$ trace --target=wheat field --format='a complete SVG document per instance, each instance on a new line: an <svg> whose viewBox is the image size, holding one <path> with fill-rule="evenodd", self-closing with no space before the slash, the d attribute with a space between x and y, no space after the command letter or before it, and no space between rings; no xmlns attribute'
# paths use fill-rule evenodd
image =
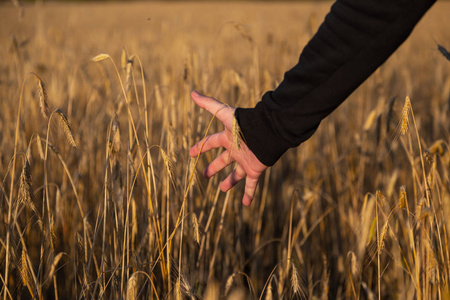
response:
<svg viewBox="0 0 450 300"><path fill-rule="evenodd" d="M0 296L5 299L449 299L450 270L450 175L450 64L437 45L450 49L449 15L450 2L439 2L428 12L401 48L334 112L324 120L315 135L297 149L291 150L261 178L255 200L249 208L242 205L243 184L224 194L218 189L225 172L208 180L201 175L204 167L222 150L215 150L196 158L189 158L189 148L209 133L222 130L220 123L190 101L190 92L194 89L234 106L253 107L265 91L275 88L320 24L332 2L178 2L48 3L40 1L15 7L12 2L0 2Z"/></svg>

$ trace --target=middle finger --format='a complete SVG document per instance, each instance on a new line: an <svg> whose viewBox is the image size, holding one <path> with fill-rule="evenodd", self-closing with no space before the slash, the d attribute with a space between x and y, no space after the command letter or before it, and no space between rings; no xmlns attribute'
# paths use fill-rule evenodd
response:
<svg viewBox="0 0 450 300"><path fill-rule="evenodd" d="M209 136L197 143L190 149L189 153L191 157L194 157L215 148L223 147L225 146L223 140L223 138L224 132L218 132L220 133L215 133Z"/></svg>
<svg viewBox="0 0 450 300"><path fill-rule="evenodd" d="M210 178L212 176L216 174L224 168L232 163L234 160L231 156L230 151L226 150L220 154L217 158L206 167L203 173L206 178Z"/></svg>

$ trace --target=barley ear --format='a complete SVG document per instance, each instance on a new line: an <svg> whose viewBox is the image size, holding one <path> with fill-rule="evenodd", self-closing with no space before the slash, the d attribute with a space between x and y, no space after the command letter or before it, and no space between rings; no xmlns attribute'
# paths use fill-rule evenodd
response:
<svg viewBox="0 0 450 300"><path fill-rule="evenodd" d="M31 200L32 194L31 183L30 166L28 162L28 160L25 160L23 165L22 170L19 181L19 203L23 204L27 204L32 201Z"/></svg>
<svg viewBox="0 0 450 300"><path fill-rule="evenodd" d="M434 158L432 153L431 155L431 152L429 150L425 149L424 151L424 155L425 159L429 164L433 164L434 162Z"/></svg>
<svg viewBox="0 0 450 300"><path fill-rule="evenodd" d="M198 221L197 217L195 213L192 213L192 223L193 227L194 237L195 242L200 243L200 235Z"/></svg>
<svg viewBox="0 0 450 300"><path fill-rule="evenodd" d="M378 249L377 247L378 254L381 254L385 247L385 239L388 231L388 227L389 227L387 220L383 227L379 236L378 243Z"/></svg>
<svg viewBox="0 0 450 300"><path fill-rule="evenodd" d="M52 213L50 216L50 237L51 247L54 252L55 248L55 245L57 241L57 237L56 233L54 217Z"/></svg>
<svg viewBox="0 0 450 300"><path fill-rule="evenodd" d="M170 159L166 153L162 148L160 148L161 156L162 156L165 168L171 182L174 184L173 177L174 179L173 170L173 165Z"/></svg>
<svg viewBox="0 0 450 300"><path fill-rule="evenodd" d="M439 275L439 264L436 258L435 250L434 250L432 246L428 240L426 240L424 244L425 244L426 252L427 253L426 258L425 264L426 276L429 280L430 282L434 284L439 283L440 280Z"/></svg>
<svg viewBox="0 0 450 300"><path fill-rule="evenodd" d="M61 109L58 109L55 111L58 115L60 120L63 127L66 138L70 145L74 146L72 147L77 147L77 144L72 130L69 122L66 116L62 111Z"/></svg>
<svg viewBox="0 0 450 300"><path fill-rule="evenodd" d="M402 110L402 115L400 132L403 136L404 135L406 134L408 130L409 120L409 112L411 108L411 104L409 96L406 96L405 102L404 106Z"/></svg>
<svg viewBox="0 0 450 300"><path fill-rule="evenodd" d="M137 282L136 273L133 273L128 280L127 284L126 297L127 300L133 300L137 299Z"/></svg>
<svg viewBox="0 0 450 300"><path fill-rule="evenodd" d="M432 166L429 171L428 175L427 176L427 182L429 187L432 189L435 183L435 175L436 165L436 161L433 161Z"/></svg>
<svg viewBox="0 0 450 300"><path fill-rule="evenodd" d="M376 195L378 200L381 207L384 207L386 203L387 203L386 198L381 192L380 190L377 190Z"/></svg>
<svg viewBox="0 0 450 300"><path fill-rule="evenodd" d="M371 127L373 123L377 116L376 111L376 109L373 109L369 115L366 119L365 123L363 127L363 131L368 131Z"/></svg>
<svg viewBox="0 0 450 300"><path fill-rule="evenodd" d="M47 99L48 97L47 95L45 86L43 82L40 77L36 76L38 80L39 101L39 105L41 110L41 114L46 118L48 119L49 115L49 108Z"/></svg>
<svg viewBox="0 0 450 300"><path fill-rule="evenodd" d="M19 203L24 204L36 214L40 219L40 213L37 207L38 202L34 194L33 186L32 181L29 162L25 160L20 177L19 182Z"/></svg>
<svg viewBox="0 0 450 300"><path fill-rule="evenodd" d="M433 145L429 148L429 152L433 155L438 153L438 154L442 156L444 153L444 149L445 141L441 139L433 143Z"/></svg>
<svg viewBox="0 0 450 300"><path fill-rule="evenodd" d="M121 60L121 66L123 70L126 70L128 58L125 48L122 49Z"/></svg>
<svg viewBox="0 0 450 300"><path fill-rule="evenodd" d="M20 258L19 270L20 278L24 286L28 286L30 280L29 275L27 260L27 254L24 245L22 247L21 260Z"/></svg>
<svg viewBox="0 0 450 300"><path fill-rule="evenodd" d="M93 58L92 59L93 62L97 62L110 58L110 55L106 54L100 54L98 55Z"/></svg>
<svg viewBox="0 0 450 300"><path fill-rule="evenodd" d="M272 278L274 277L271 277L266 290L266 294L264 299L267 300L273 300L272 282Z"/></svg>
<svg viewBox="0 0 450 300"><path fill-rule="evenodd" d="M38 133L36 136L38 152L41 159L44 160L45 160L45 157L42 144L42 141Z"/></svg>
<svg viewBox="0 0 450 300"><path fill-rule="evenodd" d="M349 251L347 256L349 261L350 268L349 268L352 275L352 276L356 276L358 273L358 269L356 256L354 252L353 251Z"/></svg>
<svg viewBox="0 0 450 300"><path fill-rule="evenodd" d="M300 282L299 275L298 271L293 262L291 263L292 267L291 279L291 283L293 290L294 294L301 294L301 287Z"/></svg>
<svg viewBox="0 0 450 300"><path fill-rule="evenodd" d="M56 255L56 256L53 260L53 262L51 266L49 274L49 278L53 277L54 274L56 270L56 268L60 260L64 253L65 252L61 252Z"/></svg>
<svg viewBox="0 0 450 300"><path fill-rule="evenodd" d="M405 186L401 186L400 189L399 201L398 206L401 210L401 208L405 208L406 206L407 199L407 195L406 191Z"/></svg>
<svg viewBox="0 0 450 300"><path fill-rule="evenodd" d="M226 282L224 296L225 294L225 298L227 296L231 288L234 281L235 275L236 277L236 273L233 273L233 274L229 276Z"/></svg>
<svg viewBox="0 0 450 300"><path fill-rule="evenodd" d="M121 148L121 139L120 128L120 124L118 120L118 116L116 115L113 121L112 126L112 132L113 134L111 148L111 153L116 154L114 153L119 153Z"/></svg>
<svg viewBox="0 0 450 300"><path fill-rule="evenodd" d="M177 280L175 288L176 300L182 300L181 284L181 280L180 275Z"/></svg>
<svg viewBox="0 0 450 300"><path fill-rule="evenodd" d="M240 144L241 140L240 135L241 137L241 131L238 123L235 117L233 117L232 124L232 132L233 144L235 148L239 150L240 148Z"/></svg>

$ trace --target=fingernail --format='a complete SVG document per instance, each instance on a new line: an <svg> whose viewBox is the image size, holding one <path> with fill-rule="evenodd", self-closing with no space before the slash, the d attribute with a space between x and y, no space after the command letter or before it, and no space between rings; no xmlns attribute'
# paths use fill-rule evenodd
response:
<svg viewBox="0 0 450 300"><path fill-rule="evenodd" d="M202 94L195 90L194 89L193 93L198 96L202 96Z"/></svg>

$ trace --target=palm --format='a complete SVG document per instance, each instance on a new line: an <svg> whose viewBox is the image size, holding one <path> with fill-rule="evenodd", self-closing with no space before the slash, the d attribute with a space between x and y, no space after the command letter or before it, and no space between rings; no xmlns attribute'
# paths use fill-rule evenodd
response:
<svg viewBox="0 0 450 300"><path fill-rule="evenodd" d="M206 167L203 173L205 177L209 178L214 175L227 166L234 162L238 163L236 167L220 185L220 189L225 192L232 188L240 181L246 177L245 192L242 200L244 205L249 206L253 200L259 177L267 167L259 161L245 143L241 142L239 149L234 145L232 133L232 124L234 116L235 108L226 105L212 98L206 97L201 95L196 92L192 92L191 97L197 105L214 115L223 123L225 130L221 132L210 135L204 140L199 142L191 148L189 154L193 157L215 148L224 147L226 150L220 154L217 158Z"/></svg>

